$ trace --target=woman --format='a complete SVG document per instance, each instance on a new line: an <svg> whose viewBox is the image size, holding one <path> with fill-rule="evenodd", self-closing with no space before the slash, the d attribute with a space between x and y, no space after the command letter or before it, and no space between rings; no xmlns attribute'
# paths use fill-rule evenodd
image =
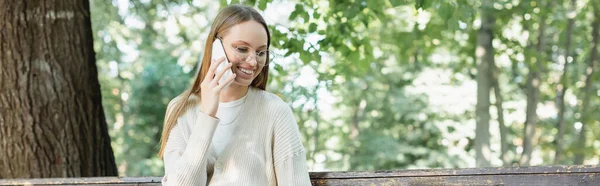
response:
<svg viewBox="0 0 600 186"><path fill-rule="evenodd" d="M205 47L201 68L190 89L170 101L166 114L159 155L164 160L165 174L161 182L165 185L310 185L304 150L295 118L289 106L278 97L265 91L268 75L270 34L267 26L261 15L251 7L239 5L232 5L220 11L213 23ZM219 38L223 45L227 58L231 62L226 69L231 69L233 74L221 85L218 80L222 77L225 71L216 71L217 67L225 59L212 59L212 42Z"/></svg>

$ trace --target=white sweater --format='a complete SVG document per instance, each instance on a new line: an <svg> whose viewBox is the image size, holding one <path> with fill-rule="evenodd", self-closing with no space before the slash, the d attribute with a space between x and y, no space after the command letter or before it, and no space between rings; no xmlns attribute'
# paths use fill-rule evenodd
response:
<svg viewBox="0 0 600 186"><path fill-rule="evenodd" d="M219 158L211 147L211 140L219 120L201 112L199 104L188 109L177 121L168 138L164 153L165 176L162 181L163 185L279 185L283 186L300 185L311 185L306 164L305 154L297 124L289 106L278 97L270 93L251 87L248 92L246 102L239 114L233 135ZM173 106L170 102L168 110ZM193 97L189 99L199 99Z"/></svg>
<svg viewBox="0 0 600 186"><path fill-rule="evenodd" d="M216 116L220 121L217 126L213 135L212 142L212 146L216 153L217 157L220 156L231 138L232 138L234 130L239 122L232 122L237 120L237 117L241 108L243 107L247 97L247 94L241 98L237 100L229 102L219 102L218 109Z"/></svg>

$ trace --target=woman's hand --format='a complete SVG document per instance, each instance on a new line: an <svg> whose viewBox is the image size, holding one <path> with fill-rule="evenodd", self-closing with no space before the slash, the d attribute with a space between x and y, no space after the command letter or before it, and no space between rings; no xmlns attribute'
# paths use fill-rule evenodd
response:
<svg viewBox="0 0 600 186"><path fill-rule="evenodd" d="M232 74L223 85L218 83L221 78L226 71L226 70L231 69L232 63L228 64L226 68L219 72L215 72L220 63L224 62L226 58L222 57L216 60L212 59L209 70L200 85L201 89L201 112L205 113L212 117L216 117L216 113L218 109L219 97L221 92L225 86L225 85L229 84L233 81L237 74Z"/></svg>

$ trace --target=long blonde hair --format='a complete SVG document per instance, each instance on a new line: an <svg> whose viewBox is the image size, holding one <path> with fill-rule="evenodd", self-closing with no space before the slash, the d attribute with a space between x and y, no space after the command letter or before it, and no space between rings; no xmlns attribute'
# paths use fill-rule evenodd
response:
<svg viewBox="0 0 600 186"><path fill-rule="evenodd" d="M219 12L211 26L210 32L207 38L204 50L204 54L202 60L200 69L196 75L195 79L191 87L172 100L167 107L160 144L160 149L158 153L159 158L163 158L164 150L170 133L176 124L178 118L190 108L199 103L200 84L203 80L209 69L212 57L212 44L217 37L221 37L228 29L238 24L248 21L255 21L263 25L267 33L267 49L270 45L270 33L266 23L262 16L257 11L251 7L242 5L230 5ZM268 67L264 67L261 72L253 81L250 86L265 90L268 79ZM267 52L267 62L270 57Z"/></svg>

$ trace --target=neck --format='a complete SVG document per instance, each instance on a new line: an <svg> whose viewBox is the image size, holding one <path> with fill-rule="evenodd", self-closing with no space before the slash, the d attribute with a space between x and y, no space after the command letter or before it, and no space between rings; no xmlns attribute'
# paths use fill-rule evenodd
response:
<svg viewBox="0 0 600 186"><path fill-rule="evenodd" d="M229 102L240 99L241 98L248 92L249 88L249 86L245 86L234 84L232 83L230 86L222 91L221 91L220 95L219 102Z"/></svg>

